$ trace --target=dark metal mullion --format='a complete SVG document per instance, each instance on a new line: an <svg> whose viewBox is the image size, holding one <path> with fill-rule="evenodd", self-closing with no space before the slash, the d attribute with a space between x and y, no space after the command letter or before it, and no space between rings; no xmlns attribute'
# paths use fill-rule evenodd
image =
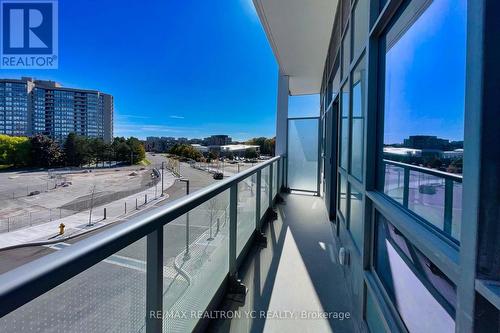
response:
<svg viewBox="0 0 500 333"><path fill-rule="evenodd" d="M146 332L162 332L163 291L163 225L157 229L147 236L147 252L146 275Z"/></svg>

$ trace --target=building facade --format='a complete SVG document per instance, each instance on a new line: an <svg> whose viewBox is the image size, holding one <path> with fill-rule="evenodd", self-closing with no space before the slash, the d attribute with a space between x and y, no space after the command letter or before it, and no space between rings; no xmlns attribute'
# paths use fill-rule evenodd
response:
<svg viewBox="0 0 500 333"><path fill-rule="evenodd" d="M97 91L76 89L63 87L56 82L50 81L35 80L31 78L24 78L20 79L0 79L0 133L15 136L32 136L38 134L46 135L61 142L71 133L92 138L100 138L107 142L111 142L113 137L113 96Z"/></svg>
<svg viewBox="0 0 500 333"><path fill-rule="evenodd" d="M357 332L499 332L500 303L498 257L499 252L499 187L498 132L498 83L499 67L496 60L500 52L497 42L499 27L496 17L500 10L498 2L486 0L357 0L321 1L306 4L295 0L280 6L269 0L253 0L279 65L277 131L277 155L287 155L288 173L285 183L288 189L314 192L323 199L331 221L338 258L343 270ZM293 95L320 93L319 118L288 118L288 98Z"/></svg>

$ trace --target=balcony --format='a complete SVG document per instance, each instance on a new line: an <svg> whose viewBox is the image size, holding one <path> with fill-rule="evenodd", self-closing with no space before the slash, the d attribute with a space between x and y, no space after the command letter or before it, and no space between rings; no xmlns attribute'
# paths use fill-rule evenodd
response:
<svg viewBox="0 0 500 333"><path fill-rule="evenodd" d="M343 288L330 288L327 281L334 275L341 275L341 271L328 263L334 260L331 228L321 201L315 196L286 195L286 205L278 206L278 218L275 222L273 206L283 182L284 158L276 157L239 174L154 210L145 217L137 218L111 228L74 244L59 244L58 251L17 268L0 276L0 330L7 332L30 330L41 331L51 330L76 332L81 331L160 332L184 332L205 327L208 323L203 317L206 310L215 310L228 294L241 292L244 288L236 278L241 276L249 289L249 302L244 306L250 309L255 302L270 309L276 308L292 299L298 310L328 311L337 300L346 301L340 294ZM286 298L286 275L293 272L295 286L304 285L293 297ZM258 293L255 283L256 261L270 268L260 276L265 289ZM260 252L254 247L255 243L270 245ZM266 228L267 241L260 231L266 224L266 220L271 222ZM185 246L174 240L185 239ZM305 296L310 294L309 301L302 303ZM319 325L330 326L328 320Z"/></svg>

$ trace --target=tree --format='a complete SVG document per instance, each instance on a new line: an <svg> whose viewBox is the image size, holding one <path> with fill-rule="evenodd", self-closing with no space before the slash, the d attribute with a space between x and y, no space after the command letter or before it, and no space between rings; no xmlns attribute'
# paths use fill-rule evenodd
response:
<svg viewBox="0 0 500 333"><path fill-rule="evenodd" d="M31 152L32 160L35 166L44 167L53 167L61 165L63 158L63 152L59 146L50 138L43 135L39 134L31 138Z"/></svg>
<svg viewBox="0 0 500 333"><path fill-rule="evenodd" d="M0 164L11 165L15 167L20 166L29 166L31 163L31 145L30 140L26 137L14 137L6 135L0 135Z"/></svg>
<svg viewBox="0 0 500 333"><path fill-rule="evenodd" d="M258 145L260 149L260 153L264 155L274 155L275 151L275 138L256 137L258 138L253 138L247 141L247 144L252 145Z"/></svg>
<svg viewBox="0 0 500 333"><path fill-rule="evenodd" d="M126 140L126 144L128 145L130 150L132 154L132 164L136 164L141 161L145 158L145 150L143 145L140 140L134 137L131 137Z"/></svg>
<svg viewBox="0 0 500 333"><path fill-rule="evenodd" d="M245 158L249 159L253 159L258 157L257 151L255 149L251 148L252 149L247 149L245 152Z"/></svg>

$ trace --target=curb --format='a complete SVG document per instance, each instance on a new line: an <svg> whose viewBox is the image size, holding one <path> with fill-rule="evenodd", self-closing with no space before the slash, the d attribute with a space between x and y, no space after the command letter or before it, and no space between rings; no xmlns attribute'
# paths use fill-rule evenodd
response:
<svg viewBox="0 0 500 333"><path fill-rule="evenodd" d="M27 247L38 246L50 245L66 241L86 234L103 228L123 220L124 219L118 219L118 220L108 223L89 230L84 231L62 238L52 240L33 242L8 246L6 247L0 248L0 253L4 251L12 250L14 249ZM169 194L165 194L165 198L160 201L154 203L160 202L169 198ZM139 211L133 211L135 212L125 217L130 217L136 214Z"/></svg>

